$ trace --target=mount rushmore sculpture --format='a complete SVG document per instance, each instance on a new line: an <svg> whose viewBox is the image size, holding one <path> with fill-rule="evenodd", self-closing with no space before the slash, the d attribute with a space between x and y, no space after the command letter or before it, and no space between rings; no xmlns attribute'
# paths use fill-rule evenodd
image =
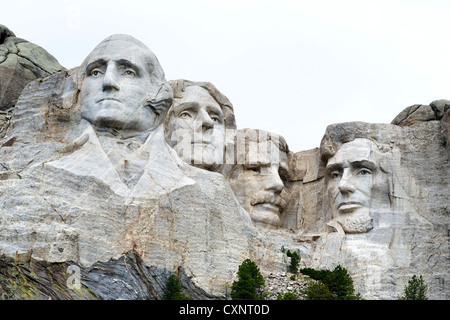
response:
<svg viewBox="0 0 450 320"><path fill-rule="evenodd" d="M184 287L197 299L220 298L235 278L238 265L249 257L265 272L286 271L287 265L280 248L284 246L300 253L302 266L323 269L341 265L348 269L355 282L355 289L368 299L395 299L413 274L423 275L430 288L429 297L433 299L450 299L449 246L449 101L441 100L406 110L391 125L354 122L328 125L319 148L294 153L281 135L262 130L237 128L232 102L211 83L187 80L166 81L163 69L154 53L140 41L128 35L113 35L102 41L78 67L68 70L61 68L50 75L30 82L20 94L10 116L3 119L0 135L0 253L5 257L26 257L27 261L75 266L81 270L81 284L99 299L160 299L165 279L174 272L180 275ZM120 284L111 274L120 274Z"/></svg>

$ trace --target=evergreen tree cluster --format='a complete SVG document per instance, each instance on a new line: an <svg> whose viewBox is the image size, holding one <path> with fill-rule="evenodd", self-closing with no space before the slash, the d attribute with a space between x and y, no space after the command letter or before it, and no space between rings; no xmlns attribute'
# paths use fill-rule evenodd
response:
<svg viewBox="0 0 450 320"><path fill-rule="evenodd" d="M406 286L405 287L403 296L398 299L401 300L428 300L427 295L426 297L427 286L424 282L423 278L421 275L418 277L415 275L413 275L412 279L408 281L408 285Z"/></svg>
<svg viewBox="0 0 450 320"><path fill-rule="evenodd" d="M308 300L359 300L360 296L358 292L355 296L355 292L352 278L346 269L339 265L333 270L317 270L310 268L304 268L299 271L303 274L307 275L311 278L319 281L319 282L310 284L306 292Z"/></svg>

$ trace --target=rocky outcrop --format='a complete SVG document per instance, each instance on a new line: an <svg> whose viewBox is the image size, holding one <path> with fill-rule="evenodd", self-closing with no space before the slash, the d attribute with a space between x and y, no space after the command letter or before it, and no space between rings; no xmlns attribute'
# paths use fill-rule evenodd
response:
<svg viewBox="0 0 450 320"><path fill-rule="evenodd" d="M310 283L317 281L312 279L307 276L301 274L295 275L282 272L277 272L275 273L269 273L264 275L265 285L265 289L267 294L266 299L269 300L276 300L281 297L282 297L287 293L291 293L295 295L298 300L306 300L306 291Z"/></svg>
<svg viewBox="0 0 450 320"><path fill-rule="evenodd" d="M403 126L408 126L418 122L430 121L437 120L441 120L446 110L446 109L450 108L450 100L436 100L427 105L416 104L406 108L401 112L394 118L391 123L396 125Z"/></svg>
<svg viewBox="0 0 450 320"><path fill-rule="evenodd" d="M55 58L44 49L37 45L20 38L16 37L14 33L5 26L0 25L0 138L6 130L7 123L11 116L11 111L25 86L30 82L36 79L46 77L56 72L64 69Z"/></svg>

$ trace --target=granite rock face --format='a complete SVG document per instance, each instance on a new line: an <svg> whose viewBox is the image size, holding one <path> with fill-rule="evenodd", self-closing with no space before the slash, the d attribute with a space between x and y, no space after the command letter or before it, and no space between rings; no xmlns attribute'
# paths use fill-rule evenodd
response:
<svg viewBox="0 0 450 320"><path fill-rule="evenodd" d="M5 134L11 116L12 110L25 86L30 82L37 79L46 77L56 72L64 69L55 58L44 49L37 45L20 38L16 37L14 33L5 26L0 25L0 138Z"/></svg>
<svg viewBox="0 0 450 320"><path fill-rule="evenodd" d="M14 106L24 87L30 82L36 79L46 77L56 72L64 69L53 56L44 49L35 44L29 42L23 39L16 37L14 33L3 25L0 26L0 110L4 111Z"/></svg>
<svg viewBox="0 0 450 320"><path fill-rule="evenodd" d="M442 129L444 124L440 121L432 120L403 127L386 124L346 123L328 126L321 147L322 163L326 166L325 187L329 196L324 201L325 209L333 212L334 219L328 224L335 232L328 233L316 242L316 251L313 264L317 267L331 267L339 263L347 268L354 278L356 290L362 293L366 299L391 299L400 295L403 288L414 274L422 274L429 285L429 297L433 299L449 299L449 229L450 225L449 196L449 165L446 147L447 142ZM333 195L333 182L337 178L340 192L337 196ZM340 161L335 159L346 159L343 171L334 165ZM364 202L363 190L370 190L368 202ZM351 161L357 161L358 168L352 169ZM355 141L370 142L366 144L355 145ZM376 165L360 164L363 162L373 161ZM359 148L366 148L363 154ZM360 174L368 169L370 173ZM356 172L353 176L349 170ZM339 154L340 149L346 151Z"/></svg>
<svg viewBox="0 0 450 320"><path fill-rule="evenodd" d="M355 122L334 124L327 127L320 146L311 150L292 152L282 136L256 129L237 129L231 102L210 83L181 80L168 82L154 53L138 40L126 35L114 35L102 41L78 68L60 71L32 81L22 90L0 142L0 283L2 299L162 299L169 275L177 274L185 292L195 299L223 299L229 292L239 266L247 257L256 262L276 292L284 293L291 284L281 275L289 269L282 247L297 251L301 258L300 268L333 269L339 264L348 270L354 281L356 290L366 299L396 299L413 274L422 275L429 287L428 297L432 299L450 299L449 246L450 215L449 208L449 106L446 100L437 100L426 106L413 106L400 113L390 125ZM199 148L184 148L200 152L200 157L189 157L167 143L169 128L177 130L177 136L199 144ZM12 33L2 28L2 39L11 39ZM207 159L206 163L191 163L193 159ZM295 283L302 291L305 284Z"/></svg>

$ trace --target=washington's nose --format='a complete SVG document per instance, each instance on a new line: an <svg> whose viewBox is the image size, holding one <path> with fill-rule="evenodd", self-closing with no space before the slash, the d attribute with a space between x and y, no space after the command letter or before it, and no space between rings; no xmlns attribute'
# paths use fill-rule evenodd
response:
<svg viewBox="0 0 450 320"><path fill-rule="evenodd" d="M108 66L103 79L103 89L104 91L113 90L118 90L120 89L118 83L115 73L115 72L114 68Z"/></svg>
<svg viewBox="0 0 450 320"><path fill-rule="evenodd" d="M341 193L351 193L355 192L355 188L351 180L351 178L350 173L346 170L344 170L343 174L339 183L338 187Z"/></svg>

